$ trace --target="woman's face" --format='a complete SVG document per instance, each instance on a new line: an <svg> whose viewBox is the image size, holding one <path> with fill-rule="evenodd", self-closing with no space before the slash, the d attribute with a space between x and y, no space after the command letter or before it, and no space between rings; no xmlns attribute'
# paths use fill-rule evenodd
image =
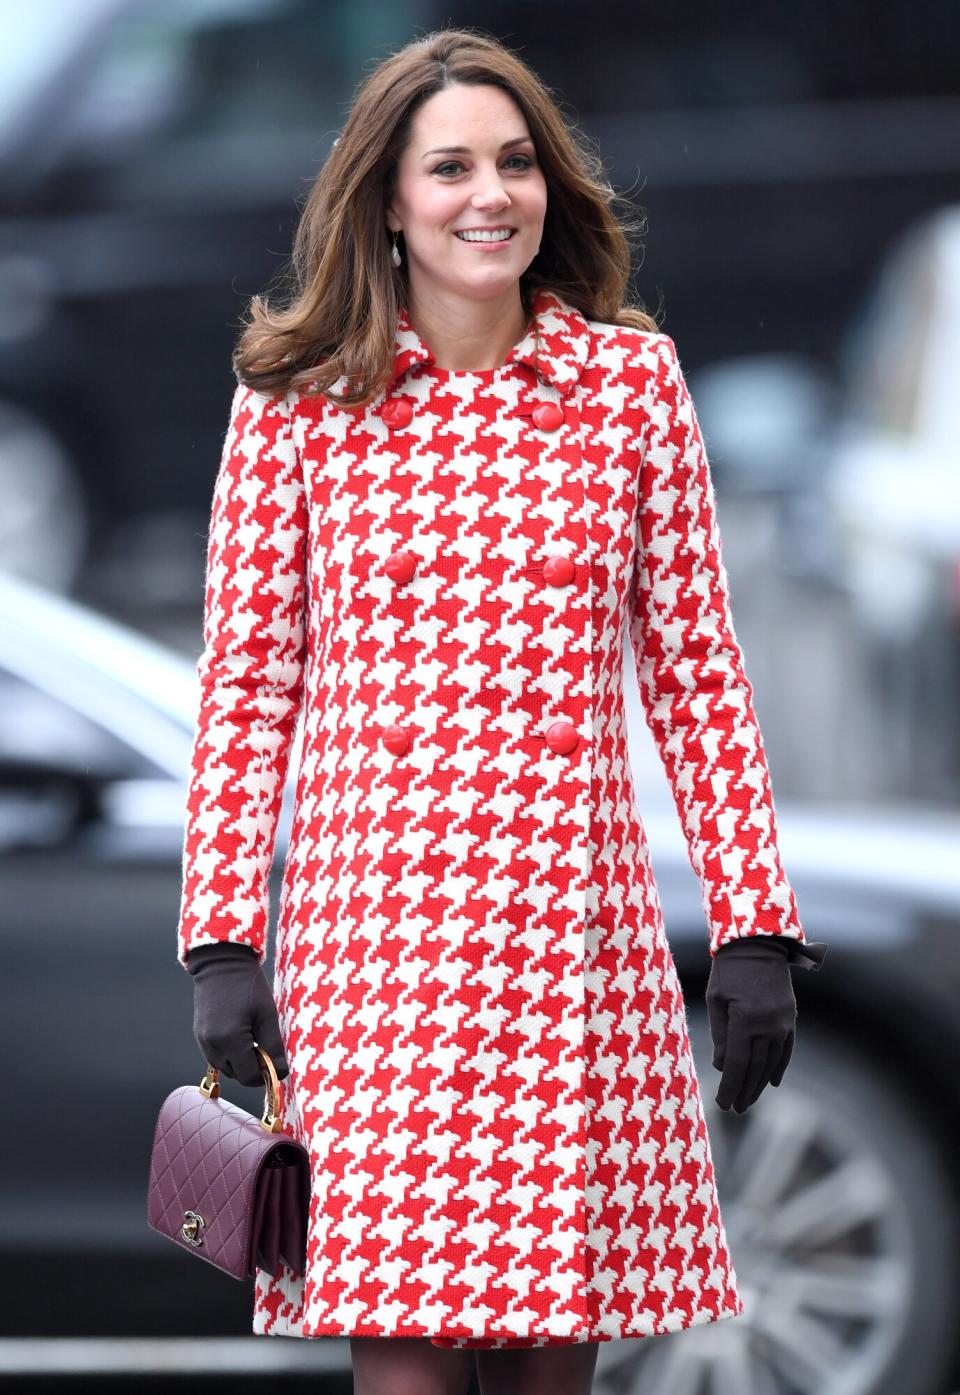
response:
<svg viewBox="0 0 960 1395"><path fill-rule="evenodd" d="M416 297L451 296L477 300L493 299L515 287L540 248L547 201L546 185L524 117L511 97L498 87L457 84L435 94L414 113L410 139L398 165L396 189L386 213L389 229L403 231L401 250L407 258L412 295ZM464 230L512 228L506 242L468 241L457 235Z"/></svg>

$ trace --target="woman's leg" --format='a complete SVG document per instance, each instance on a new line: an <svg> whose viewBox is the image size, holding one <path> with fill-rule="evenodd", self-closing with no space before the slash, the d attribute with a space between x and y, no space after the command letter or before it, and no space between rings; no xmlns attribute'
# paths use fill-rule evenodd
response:
<svg viewBox="0 0 960 1395"><path fill-rule="evenodd" d="M350 1336L350 1343L355 1395L467 1395L474 1368L474 1351L467 1349L435 1347L428 1338L387 1338Z"/></svg>
<svg viewBox="0 0 960 1395"><path fill-rule="evenodd" d="M477 1349L476 1354L478 1375L481 1395L590 1395L599 1347L599 1342L572 1344L557 1344L536 1348Z"/></svg>

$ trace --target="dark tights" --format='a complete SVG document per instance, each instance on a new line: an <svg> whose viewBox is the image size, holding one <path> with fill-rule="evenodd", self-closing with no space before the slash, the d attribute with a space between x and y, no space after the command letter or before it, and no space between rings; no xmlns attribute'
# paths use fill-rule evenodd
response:
<svg viewBox="0 0 960 1395"><path fill-rule="evenodd" d="M350 1337L355 1395L468 1395L475 1360L481 1395L590 1395L599 1343L555 1344L537 1348L467 1349L436 1347L426 1338L388 1338Z"/></svg>

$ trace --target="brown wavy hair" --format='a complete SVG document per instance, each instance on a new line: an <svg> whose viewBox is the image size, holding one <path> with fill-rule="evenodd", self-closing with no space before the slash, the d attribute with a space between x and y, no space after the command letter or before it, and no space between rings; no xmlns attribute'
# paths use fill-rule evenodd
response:
<svg viewBox="0 0 960 1395"><path fill-rule="evenodd" d="M381 62L359 87L343 128L306 197L279 292L286 303L272 306L263 295L253 295L231 362L239 382L262 392L318 392L341 406L363 406L385 389L392 366L397 318L407 299L406 258L400 268L393 267L384 210L393 193L399 159L409 139L413 114L434 94L457 83L498 86L514 100L526 119L546 181L548 199L540 250L520 279L521 301L529 315L535 291L544 286L592 319L657 332L659 324L644 309L624 302L630 267L629 233L645 230L645 224L614 210L622 200L606 179L599 157L575 126L567 122L551 92L527 65L497 39L472 28L445 28L411 42ZM332 392L332 385L345 374L347 393Z"/></svg>

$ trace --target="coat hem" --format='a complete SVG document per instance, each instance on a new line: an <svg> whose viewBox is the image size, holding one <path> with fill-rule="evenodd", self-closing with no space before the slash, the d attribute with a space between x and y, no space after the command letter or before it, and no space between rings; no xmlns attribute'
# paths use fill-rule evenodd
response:
<svg viewBox="0 0 960 1395"><path fill-rule="evenodd" d="M640 1339L674 1333L737 1317L744 1313L745 1307L739 1296L736 1304L718 1309L698 1309L689 1315L677 1309L664 1321L646 1324L632 1322L617 1330L589 1327L572 1332L549 1334L431 1333L416 1325L398 1325L388 1333L380 1327L360 1324L348 1330L333 1323L309 1323L280 1316L273 1317L260 1310L255 1311L252 1330L254 1335L298 1337L307 1340L327 1338L371 1337L386 1338L427 1338L436 1346L480 1349L514 1347L533 1347Z"/></svg>

